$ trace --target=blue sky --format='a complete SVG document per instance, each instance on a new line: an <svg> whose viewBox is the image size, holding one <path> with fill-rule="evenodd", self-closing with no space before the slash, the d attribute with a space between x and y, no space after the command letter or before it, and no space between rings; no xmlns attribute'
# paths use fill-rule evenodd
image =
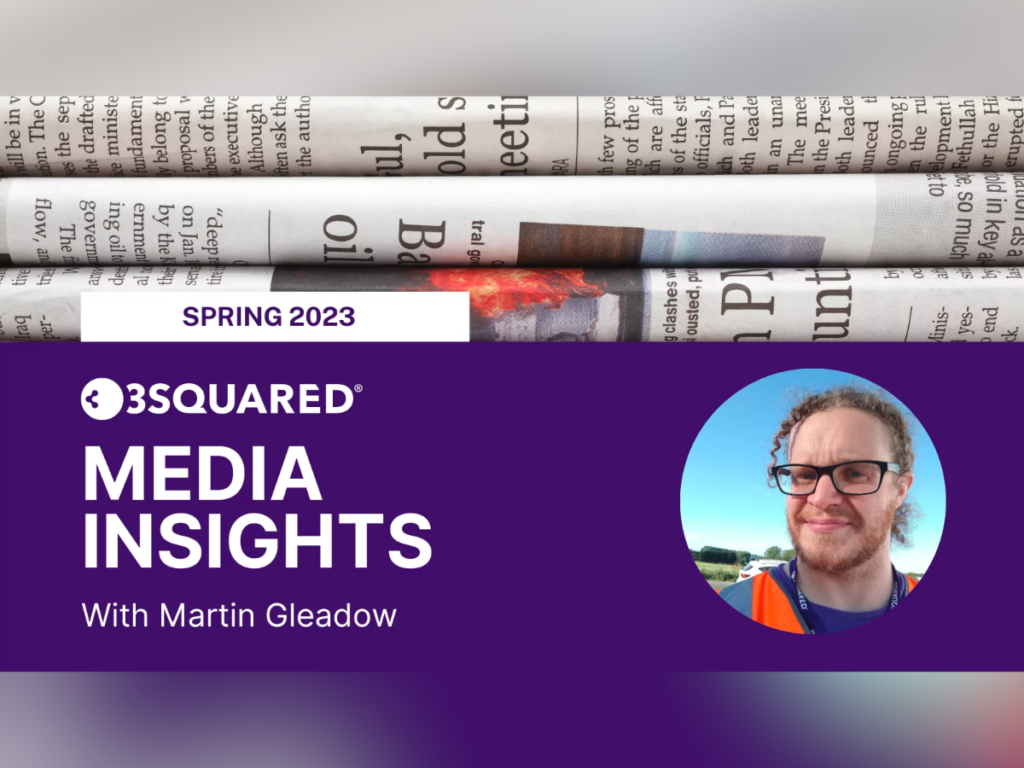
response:
<svg viewBox="0 0 1024 768"><path fill-rule="evenodd" d="M766 467L769 462L772 436L796 399L805 391L817 391L841 384L855 384L875 388L871 382L856 376L826 369L804 369L769 376L750 385L734 395L713 414L699 434L687 459L681 489L681 517L687 541L691 549L714 546L760 553L772 545L790 549L791 545L786 528L784 495L766 484ZM911 495L923 513L911 535L911 547L892 546L892 559L899 571L920 573L926 571L938 547L945 516L945 487L939 459L923 426L914 421L915 479Z"/></svg>

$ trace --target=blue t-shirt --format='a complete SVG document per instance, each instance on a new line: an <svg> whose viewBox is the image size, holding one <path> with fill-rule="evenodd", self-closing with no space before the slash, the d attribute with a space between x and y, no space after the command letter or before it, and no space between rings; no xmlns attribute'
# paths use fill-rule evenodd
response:
<svg viewBox="0 0 1024 768"><path fill-rule="evenodd" d="M810 617L809 622L816 634L825 634L838 632L854 628L880 617L886 613L888 608L866 612L852 612L842 611L808 601Z"/></svg>
<svg viewBox="0 0 1024 768"><path fill-rule="evenodd" d="M889 609L888 607L868 612L846 612L814 603L808 600L809 616L803 616L804 620L809 624L816 634L826 634L844 631L860 626L884 615ZM782 578L779 579L794 601L798 603L797 589L792 580L781 565L774 568Z"/></svg>

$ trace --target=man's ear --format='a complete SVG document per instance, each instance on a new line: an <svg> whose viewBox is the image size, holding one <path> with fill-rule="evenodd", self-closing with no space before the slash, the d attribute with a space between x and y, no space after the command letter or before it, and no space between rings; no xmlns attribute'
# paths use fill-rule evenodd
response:
<svg viewBox="0 0 1024 768"><path fill-rule="evenodd" d="M897 505L902 504L909 492L914 480L914 476L913 472L908 472L898 478L897 485Z"/></svg>

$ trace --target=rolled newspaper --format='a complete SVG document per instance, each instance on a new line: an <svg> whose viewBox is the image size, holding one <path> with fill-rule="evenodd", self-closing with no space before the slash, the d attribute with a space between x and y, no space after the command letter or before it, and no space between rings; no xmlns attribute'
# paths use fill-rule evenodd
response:
<svg viewBox="0 0 1024 768"><path fill-rule="evenodd" d="M402 97L398 98L187 96L0 96L0 176L146 176L643 175L1006 171L1024 169L1024 98L992 96L790 96Z"/></svg>
<svg viewBox="0 0 1024 768"><path fill-rule="evenodd" d="M764 265L796 267L833 266L1009 266L1024 263L1024 172L996 173L648 178L644 180L579 178L227 179L0 179L0 262L16 265L351 265L554 266L680 267Z"/></svg>
<svg viewBox="0 0 1024 768"><path fill-rule="evenodd" d="M80 336L80 296L83 291L191 291L204 306L232 307L230 295L230 291L464 291L470 293L470 338L479 341L1015 341L1024 326L1024 279L1021 268L745 269L427 269L423 268L351 269L268 267L247 268L162 266L158 267L0 268L0 340L77 340Z"/></svg>

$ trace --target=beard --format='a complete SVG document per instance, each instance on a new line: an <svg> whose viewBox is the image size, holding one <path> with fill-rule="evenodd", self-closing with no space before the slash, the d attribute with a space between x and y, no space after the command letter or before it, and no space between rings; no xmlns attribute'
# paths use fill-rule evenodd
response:
<svg viewBox="0 0 1024 768"><path fill-rule="evenodd" d="M788 531L801 565L822 572L834 574L844 573L854 570L868 562L889 544L897 505L894 501L886 514L878 518L872 525L868 525L860 514L850 509L827 512L807 503L793 519L787 518ZM831 534L817 534L802 526L805 521L816 517L830 517L844 520L849 522L853 535L839 538Z"/></svg>

